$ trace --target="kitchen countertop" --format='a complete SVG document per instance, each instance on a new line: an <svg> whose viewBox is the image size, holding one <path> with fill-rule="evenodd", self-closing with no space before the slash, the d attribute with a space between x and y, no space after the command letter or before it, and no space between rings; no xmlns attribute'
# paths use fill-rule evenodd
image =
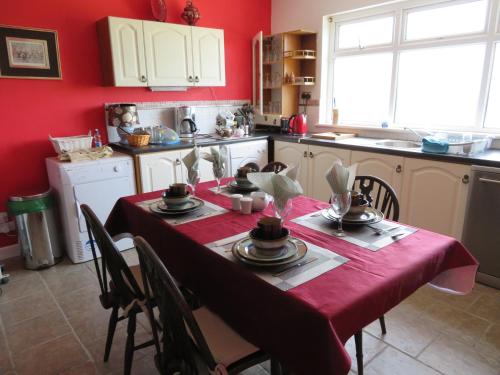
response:
<svg viewBox="0 0 500 375"><path fill-rule="evenodd" d="M449 154L434 154L422 152L419 148L415 149L399 149L375 145L375 138L356 137L339 140L328 140L311 138L310 136L296 136L265 132L260 132L252 135L239 138L223 139L211 139L198 142L199 146L211 146L223 144L227 144L266 139L288 142L322 146L360 151L371 152L408 157L473 165L478 165L496 167L500 167L500 149L491 149L479 154L470 156ZM116 150L131 155L137 155L146 153L168 151L180 149L186 149L193 146L193 142L189 141L171 145L151 145L140 147L134 147L117 143L109 144Z"/></svg>

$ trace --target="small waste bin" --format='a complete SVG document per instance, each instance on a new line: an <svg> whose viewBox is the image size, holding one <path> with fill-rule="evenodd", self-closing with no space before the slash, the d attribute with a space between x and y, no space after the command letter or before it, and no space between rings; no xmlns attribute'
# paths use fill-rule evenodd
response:
<svg viewBox="0 0 500 375"><path fill-rule="evenodd" d="M28 269L37 269L46 268L55 265L58 261L62 259L62 253L59 224L54 196L50 190L44 193L35 195L15 196L10 197L8 203L8 211L11 216L15 216L21 250L21 253L25 261L25 267Z"/></svg>

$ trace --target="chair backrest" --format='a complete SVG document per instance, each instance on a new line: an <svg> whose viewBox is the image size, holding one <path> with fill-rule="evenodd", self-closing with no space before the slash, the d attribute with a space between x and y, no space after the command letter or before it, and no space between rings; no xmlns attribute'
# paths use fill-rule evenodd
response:
<svg viewBox="0 0 500 375"><path fill-rule="evenodd" d="M367 200L370 206L384 213L386 218L397 222L399 218L399 204L397 196L393 188L385 181L375 176L356 176L353 188L353 190L360 191L363 195L365 200Z"/></svg>
<svg viewBox="0 0 500 375"><path fill-rule="evenodd" d="M250 162L244 165L244 167L246 167L250 168L255 172L259 172L260 170L260 169L259 165L253 162Z"/></svg>
<svg viewBox="0 0 500 375"><path fill-rule="evenodd" d="M118 298L118 303L122 306L126 306L136 298L142 300L144 299L144 295L141 290L121 253L116 247L111 237L90 207L86 204L82 204L81 209L86 221L90 244L98 277L101 290L101 302L105 308L109 308L111 303L111 299ZM107 269L114 287L113 293L110 293L107 278ZM99 261L95 247L94 239L98 246L101 254L101 267L99 267Z"/></svg>
<svg viewBox="0 0 500 375"><path fill-rule="evenodd" d="M287 168L287 165L283 163L278 161L274 161L267 164L267 165L262 168L261 172L273 172L277 174L278 173Z"/></svg>
<svg viewBox="0 0 500 375"><path fill-rule="evenodd" d="M156 346L158 352L161 371L169 374L177 371L183 374L198 374L196 358L200 356L206 366L213 371L217 364L196 321L188 304L174 279L158 256L147 242L141 237L135 237L134 242L138 252L142 275L144 281L146 298L150 299L153 295L160 314L160 322L163 329L162 341L160 345L151 307L149 307L149 314Z"/></svg>

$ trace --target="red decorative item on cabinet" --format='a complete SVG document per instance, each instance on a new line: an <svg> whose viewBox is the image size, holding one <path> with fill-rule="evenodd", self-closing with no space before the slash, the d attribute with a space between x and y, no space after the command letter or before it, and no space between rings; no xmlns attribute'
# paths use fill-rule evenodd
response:
<svg viewBox="0 0 500 375"><path fill-rule="evenodd" d="M157 21L161 22L165 22L167 13L166 6L164 0L151 0L151 7L153 15L153 16Z"/></svg>
<svg viewBox="0 0 500 375"><path fill-rule="evenodd" d="M195 26L198 21L200 18L200 16L198 8L194 6L191 0L186 0L186 5L182 14L181 13L181 18L187 22L189 26Z"/></svg>

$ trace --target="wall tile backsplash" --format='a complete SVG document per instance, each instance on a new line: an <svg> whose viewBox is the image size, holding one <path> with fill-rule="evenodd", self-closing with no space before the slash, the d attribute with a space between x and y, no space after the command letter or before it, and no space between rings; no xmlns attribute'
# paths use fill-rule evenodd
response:
<svg viewBox="0 0 500 375"><path fill-rule="evenodd" d="M200 134L208 134L215 133L216 119L217 115L222 111L228 110L233 112L244 104L251 102L248 100L221 100L219 101L196 101L162 102L150 102L136 103L140 123L137 127L149 128L164 125L175 130L175 108L182 106L190 106L195 107L196 119L196 123ZM107 129L109 142L118 142L119 138L116 132L116 128L107 126ZM107 106L118 103L105 103L105 120L107 125Z"/></svg>

